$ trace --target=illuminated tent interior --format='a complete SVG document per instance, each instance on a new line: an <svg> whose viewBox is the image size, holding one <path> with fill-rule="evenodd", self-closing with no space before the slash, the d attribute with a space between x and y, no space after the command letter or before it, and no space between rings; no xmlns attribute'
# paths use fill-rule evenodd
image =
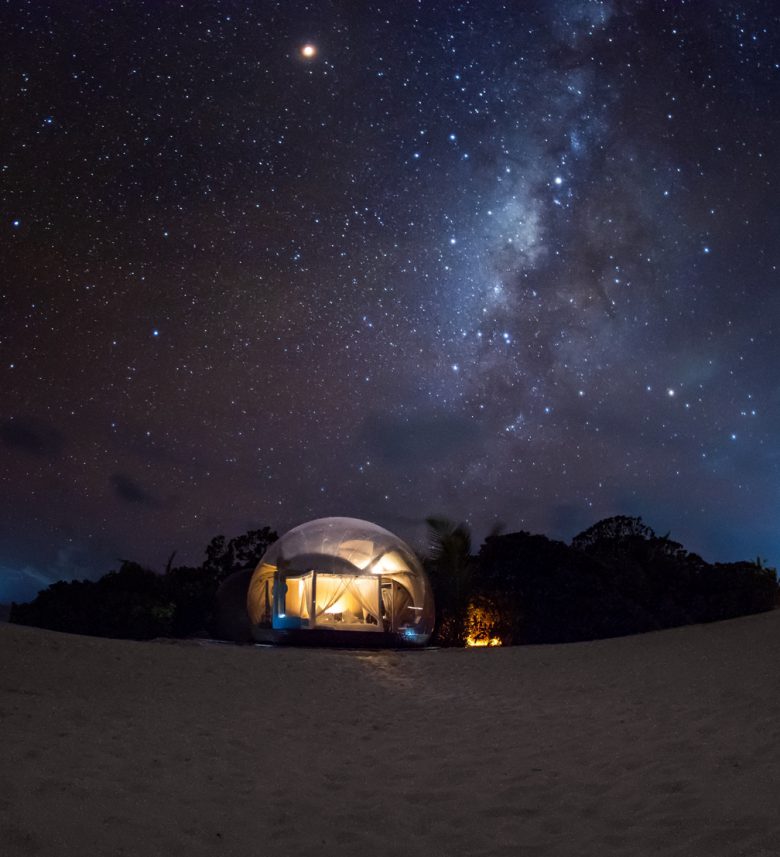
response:
<svg viewBox="0 0 780 857"><path fill-rule="evenodd" d="M252 575L247 594L247 606L254 639L261 641L334 641L367 644L425 644L433 631L434 609L430 584L417 558L406 544L387 530L363 520L333 517L315 520L292 529L270 547Z"/></svg>

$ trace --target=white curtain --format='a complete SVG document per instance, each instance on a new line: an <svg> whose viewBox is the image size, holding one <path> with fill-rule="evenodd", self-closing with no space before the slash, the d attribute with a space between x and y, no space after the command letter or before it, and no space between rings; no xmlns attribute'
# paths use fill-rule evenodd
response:
<svg viewBox="0 0 780 857"><path fill-rule="evenodd" d="M300 577L288 577L284 582L286 589L284 598L285 610L286 615L292 617L299 617L303 619L310 619L309 605L311 600L312 572Z"/></svg>
<svg viewBox="0 0 780 857"><path fill-rule="evenodd" d="M383 630L379 607L379 578L375 576L362 576L317 574L315 593L315 624L347 629L374 630Z"/></svg>

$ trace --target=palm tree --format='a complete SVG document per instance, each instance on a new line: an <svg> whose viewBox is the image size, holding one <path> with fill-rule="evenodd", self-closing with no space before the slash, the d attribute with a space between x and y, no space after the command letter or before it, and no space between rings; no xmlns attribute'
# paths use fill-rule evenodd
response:
<svg viewBox="0 0 780 857"><path fill-rule="evenodd" d="M471 553L471 529L464 523L457 524L445 518L429 517L426 521L428 528L428 555L440 618L439 627L441 640L457 645L466 645L468 611L471 598L474 563Z"/></svg>

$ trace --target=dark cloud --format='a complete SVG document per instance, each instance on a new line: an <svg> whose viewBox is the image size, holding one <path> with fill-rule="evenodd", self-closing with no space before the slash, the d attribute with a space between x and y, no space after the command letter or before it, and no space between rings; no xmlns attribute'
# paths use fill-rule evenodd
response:
<svg viewBox="0 0 780 857"><path fill-rule="evenodd" d="M127 503L149 507L153 508L159 505L158 499L149 491L142 486L133 478L125 474L119 473L111 474L110 482L116 496L120 499Z"/></svg>
<svg viewBox="0 0 780 857"><path fill-rule="evenodd" d="M409 465L416 463L429 463L451 457L480 438L478 428L470 419L453 414L434 412L428 412L404 418L395 415L375 414L365 420L363 430L364 438L371 453L390 463Z"/></svg>
<svg viewBox="0 0 780 857"><path fill-rule="evenodd" d="M0 558L0 602L25 602L33 599L39 591L60 580L94 579L99 575L98 566L91 562L89 554L82 546L67 545L58 548L53 554L31 563L18 562L10 558Z"/></svg>
<svg viewBox="0 0 780 857"><path fill-rule="evenodd" d="M41 421L28 419L9 419L0 424L0 442L6 447L42 457L56 457L62 450L64 442L61 432L54 427Z"/></svg>
<svg viewBox="0 0 780 857"><path fill-rule="evenodd" d="M567 540L585 529L593 523L593 515L580 504L570 503L560 503L551 508L549 516L549 535L552 537Z"/></svg>

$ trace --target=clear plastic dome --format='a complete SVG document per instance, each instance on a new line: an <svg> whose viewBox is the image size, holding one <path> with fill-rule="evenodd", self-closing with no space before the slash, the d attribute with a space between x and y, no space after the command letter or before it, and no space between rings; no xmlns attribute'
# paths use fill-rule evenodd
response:
<svg viewBox="0 0 780 857"><path fill-rule="evenodd" d="M268 630L280 632L269 638L279 638L308 631L384 635L384 641L377 636L374 642L425 644L434 627L434 607L430 583L413 551L399 538L381 527L359 519L333 517L314 520L290 530L268 549L252 576L247 597L247 606L255 638L269 639Z"/></svg>

